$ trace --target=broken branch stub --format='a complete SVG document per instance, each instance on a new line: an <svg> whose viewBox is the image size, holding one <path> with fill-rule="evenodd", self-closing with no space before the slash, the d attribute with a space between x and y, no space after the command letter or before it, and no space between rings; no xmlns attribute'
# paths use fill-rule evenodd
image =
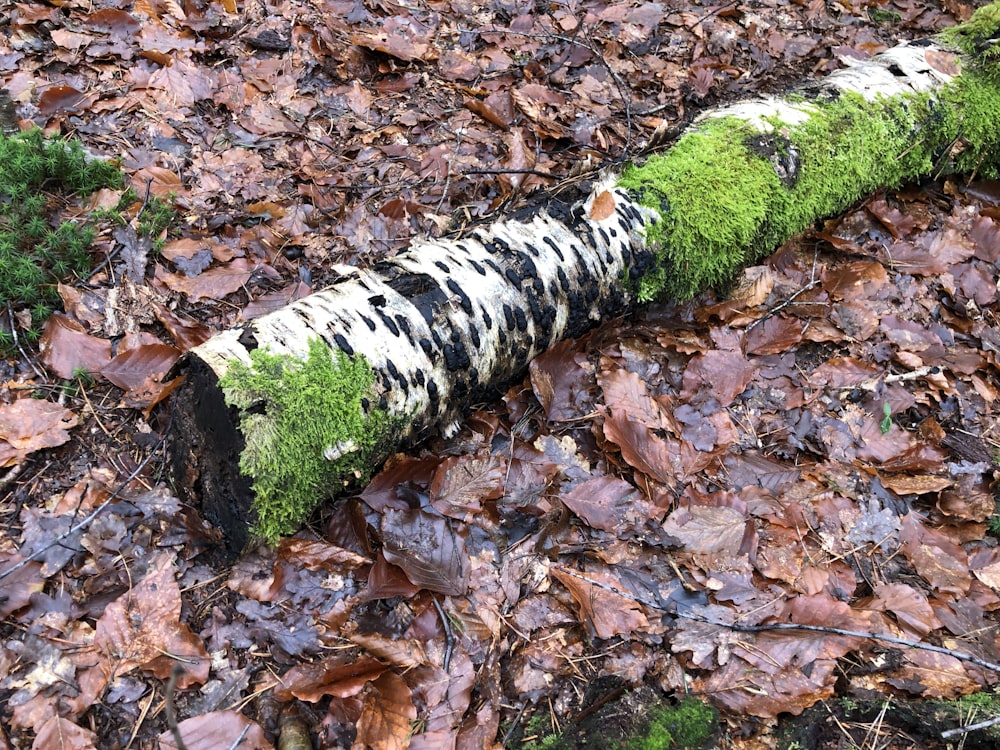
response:
<svg viewBox="0 0 1000 750"><path fill-rule="evenodd" d="M435 430L454 431L466 407L522 374L529 361L556 341L581 334L603 319L660 296L689 297L707 286L725 284L743 267L818 220L841 211L874 189L953 171L996 177L1000 150L1000 76L991 41L1000 27L1000 4L992 4L938 39L907 43L782 97L767 97L711 110L700 117L670 149L597 182L583 201L569 208L552 203L527 220L507 219L458 239L414 243L407 252L344 278L330 288L215 337L187 354L187 379L174 400L173 462L180 489L201 502L208 518L224 527L232 546L242 546L250 528L270 541L297 528L317 504L353 481L362 481L394 450L417 442Z"/></svg>

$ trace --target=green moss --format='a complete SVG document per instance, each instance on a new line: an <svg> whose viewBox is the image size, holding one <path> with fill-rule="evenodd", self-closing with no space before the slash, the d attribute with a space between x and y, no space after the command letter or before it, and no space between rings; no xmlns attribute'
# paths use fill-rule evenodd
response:
<svg viewBox="0 0 1000 750"><path fill-rule="evenodd" d="M895 10L879 8L869 8L868 13L870 20L877 24L886 26L895 25L901 22L902 18L902 14Z"/></svg>
<svg viewBox="0 0 1000 750"><path fill-rule="evenodd" d="M240 457L240 470L252 479L255 495L254 508L258 520L254 532L271 543L300 527L321 501L343 487L345 479L366 480L398 422L378 410L365 415L361 400L371 397L375 375L364 358L350 358L338 350L334 355L319 338L310 339L305 360L260 349L251 352L251 365L235 360L219 384L229 405L238 409L246 445Z"/></svg>
<svg viewBox="0 0 1000 750"><path fill-rule="evenodd" d="M663 706L652 713L649 724L644 733L627 741L624 746L625 750L693 750L704 747L717 731L718 725L718 714L715 709L698 699L688 697L675 706Z"/></svg>
<svg viewBox="0 0 1000 750"><path fill-rule="evenodd" d="M37 338L42 323L58 301L56 282L87 273L93 264L88 251L94 238L94 231L89 222L58 222L57 217L66 199L60 195L84 196L101 187L117 188L123 184L123 176L117 165L89 157L78 142L46 138L38 129L27 132L0 136L0 311L30 309L33 325L22 336L30 341ZM13 346L14 340L8 329L0 332L0 350L7 354Z"/></svg>
<svg viewBox="0 0 1000 750"><path fill-rule="evenodd" d="M926 94L867 101L858 95L844 94L831 103L799 101L795 104L811 114L805 123L793 126L774 119L767 135L737 117L714 118L683 136L672 149L624 172L619 183L660 214L660 220L647 229L647 237L657 255L658 267L635 281L642 302L663 295L687 299L707 287L725 285L743 266L755 261L820 218L840 212L879 187L895 187L922 176L959 172L994 178L1000 158L1000 86L993 84L999 64L985 64L982 50L977 63L933 99ZM1000 14L1000 3L978 10L966 35L978 50L996 29ZM798 163L793 177L780 178L772 163Z"/></svg>

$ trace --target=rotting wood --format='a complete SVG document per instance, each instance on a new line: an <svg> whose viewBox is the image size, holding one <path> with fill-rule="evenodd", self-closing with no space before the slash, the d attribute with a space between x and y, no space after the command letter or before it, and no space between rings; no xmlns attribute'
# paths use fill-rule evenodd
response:
<svg viewBox="0 0 1000 750"><path fill-rule="evenodd" d="M528 362L556 341L576 335L657 295L689 296L708 285L723 283L742 267L822 217L839 212L870 191L930 175L955 172L995 176L1000 155L1000 80L993 53L1000 17L1000 4L995 3L940 39L906 43L783 97L760 98L706 112L667 152L596 182L585 199L570 207L543 206L530 218L506 219L459 238L414 243L407 252L345 277L328 289L210 339L185 357L186 381L175 398L172 458L179 488L224 529L232 547L243 546L250 526L270 540L295 528L317 504L353 480L363 479L395 449L418 442L434 430L453 432L467 407L523 372ZM313 410L299 401L295 431L280 426L279 411L301 394L282 393L288 372L305 372L318 340L333 354L322 370L333 391L346 395ZM262 369L273 375L271 392L249 377Z"/></svg>

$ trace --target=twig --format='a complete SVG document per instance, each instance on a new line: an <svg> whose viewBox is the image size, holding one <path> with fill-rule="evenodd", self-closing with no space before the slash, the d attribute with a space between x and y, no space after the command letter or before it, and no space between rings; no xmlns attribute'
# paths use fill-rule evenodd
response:
<svg viewBox="0 0 1000 750"><path fill-rule="evenodd" d="M60 544L65 540L92 522L141 472L152 459L156 452L155 448L136 468L129 476L118 485L112 493L87 516L51 541L48 545L32 553L11 567L0 573L0 581ZM164 440L160 440L159 446L163 444Z"/></svg>
<svg viewBox="0 0 1000 750"><path fill-rule="evenodd" d="M1000 724L1000 717L994 717L994 718L982 721L975 724L959 727L941 732L941 738L946 740L956 736L968 733L974 731L991 727Z"/></svg>
<svg viewBox="0 0 1000 750"><path fill-rule="evenodd" d="M793 294L786 300L782 303L766 312L764 316L755 321L746 327L745 331L749 332L751 330L785 308L789 306L801 295L822 283L818 279L814 279Z"/></svg>
<svg viewBox="0 0 1000 750"><path fill-rule="evenodd" d="M518 174L523 174L539 176L544 178L553 179L558 179L557 175L552 174L541 170L529 169L518 169L508 168L506 169L469 169L462 172L465 176L474 174L487 175Z"/></svg>
<svg viewBox="0 0 1000 750"><path fill-rule="evenodd" d="M739 632L764 632L780 630L792 630L818 632L874 640L947 655L962 661L968 662L1000 674L1000 665L969 654L938 646L873 632L848 630L834 627L791 623L774 623L750 626L733 623L726 623L702 616L678 611L677 617L707 623Z"/></svg>
<svg viewBox="0 0 1000 750"><path fill-rule="evenodd" d="M443 608L437 599L433 597L432 601L441 621L445 634L445 652L443 660L443 668L446 673L448 672L452 655L456 640L451 625Z"/></svg>
<svg viewBox="0 0 1000 750"><path fill-rule="evenodd" d="M174 738L178 750L188 750L185 744L177 722L176 709L174 698L177 680L184 672L184 668L179 663L175 663L170 675L166 688L165 695L165 717L169 728Z"/></svg>
<svg viewBox="0 0 1000 750"><path fill-rule="evenodd" d="M248 723L243 728L240 734L232 744L229 750L236 750L236 749L248 733L252 725ZM180 748L179 748L179 750L184 750Z"/></svg>

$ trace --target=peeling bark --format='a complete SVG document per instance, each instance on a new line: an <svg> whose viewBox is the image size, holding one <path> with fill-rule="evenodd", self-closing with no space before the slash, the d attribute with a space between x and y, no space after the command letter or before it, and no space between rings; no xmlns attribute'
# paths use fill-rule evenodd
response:
<svg viewBox="0 0 1000 750"><path fill-rule="evenodd" d="M586 199L565 211L543 206L530 220L507 219L460 238L415 243L407 252L341 279L330 288L215 337L188 353L187 379L175 401L173 464L182 490L200 500L209 518L223 526L233 546L245 542L247 523L269 539L292 530L303 518L267 523L273 503L281 504L281 482L253 501L261 476L244 477L235 457L260 441L240 431L252 413L258 430L277 401L262 393L244 394L233 375L233 362L255 367L254 349L286 356L289 368L303 361L317 336L331 350L368 363L375 380L360 404L364 424L378 425L377 450L359 450L373 436L333 430L322 444L301 446L307 459L321 455L329 470L326 495L339 488L338 478L364 477L395 448L419 441L435 430L454 432L466 407L522 374L529 361L558 340L577 335L659 293L691 294L710 283L722 282L740 267L825 215L839 211L874 188L943 171L995 171L1000 135L1000 88L972 57L1000 22L996 4L980 11L975 33L951 38L967 53L964 59L935 41L907 43L783 98L762 98L713 110L701 117L669 152L595 183ZM337 422L337 414L316 414L319 422ZM307 508L324 499L319 492Z"/></svg>

